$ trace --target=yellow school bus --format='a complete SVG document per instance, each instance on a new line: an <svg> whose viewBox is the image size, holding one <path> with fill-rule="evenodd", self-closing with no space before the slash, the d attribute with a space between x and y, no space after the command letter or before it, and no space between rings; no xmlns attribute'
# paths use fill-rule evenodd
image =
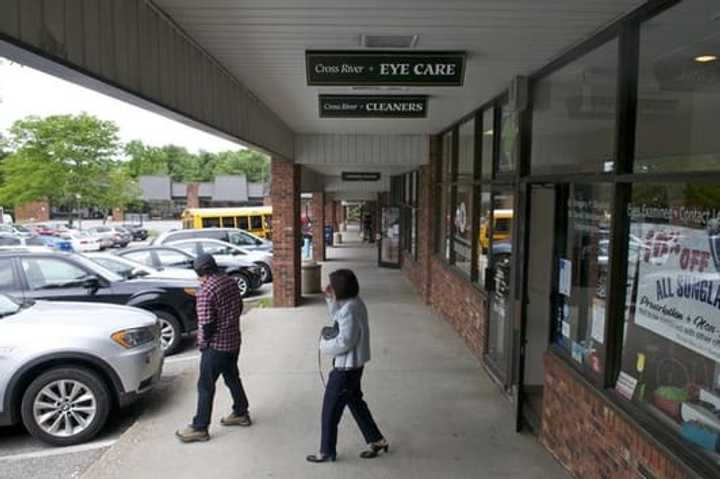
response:
<svg viewBox="0 0 720 479"><path fill-rule="evenodd" d="M513 209L498 209L493 211L494 233L492 238L496 241L502 241L510 238L512 233ZM483 221L480 227L480 236L479 240L483 252L486 252L490 246L490 235L489 221Z"/></svg>
<svg viewBox="0 0 720 479"><path fill-rule="evenodd" d="M216 227L220 227L237 228L242 229L264 238L271 238L272 216L272 207L266 206L262 207L240 207L218 208L192 208L184 210L182 217L183 229L198 229Z"/></svg>

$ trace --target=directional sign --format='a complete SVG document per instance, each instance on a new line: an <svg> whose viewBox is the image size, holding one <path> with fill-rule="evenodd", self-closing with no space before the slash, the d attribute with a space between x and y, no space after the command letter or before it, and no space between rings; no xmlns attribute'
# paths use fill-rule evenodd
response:
<svg viewBox="0 0 720 479"><path fill-rule="evenodd" d="M370 117L399 118L422 118L427 116L427 96L391 95L319 95L319 113L320 117L366 118Z"/></svg>
<svg viewBox="0 0 720 479"><path fill-rule="evenodd" d="M462 51L443 52L437 51L387 51L377 52L355 51L315 51L307 50L306 55L306 64L308 85L392 85L419 86L462 86L464 77L466 53Z"/></svg>
<svg viewBox="0 0 720 479"><path fill-rule="evenodd" d="M381 177L381 173L377 172L342 172L342 181L378 181Z"/></svg>

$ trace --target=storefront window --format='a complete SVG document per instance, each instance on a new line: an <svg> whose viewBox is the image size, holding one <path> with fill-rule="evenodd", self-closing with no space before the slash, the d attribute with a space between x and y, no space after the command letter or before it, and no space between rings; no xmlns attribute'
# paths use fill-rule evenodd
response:
<svg viewBox="0 0 720 479"><path fill-rule="evenodd" d="M546 174L572 172L577 173L581 172L596 173L613 171L618 58L618 40L613 40L537 82L533 89L531 170L533 174Z"/></svg>
<svg viewBox="0 0 720 479"><path fill-rule="evenodd" d="M452 188L450 184L451 179L452 155L452 132L443 135L441 174L442 181L439 186L440 204L440 211L438 241L437 243L438 251L445 260L450 261L450 244L449 237L451 233L453 216L450 210L451 202L450 200Z"/></svg>
<svg viewBox="0 0 720 479"><path fill-rule="evenodd" d="M490 211L491 193L484 190L477 192L480 196L478 217L479 227L479 232L477 240L478 244L478 258L477 262L478 278L478 283L483 286L485 283L486 270L489 266L489 246L490 242L489 233Z"/></svg>
<svg viewBox="0 0 720 479"><path fill-rule="evenodd" d="M458 170L457 181L472 181L474 178L474 168L475 170L474 154L475 150L474 146L475 138L475 123L474 119L462 124L459 128L459 142L458 165Z"/></svg>
<svg viewBox="0 0 720 479"><path fill-rule="evenodd" d="M706 451L715 461L720 461L720 184L682 184L637 184L633 186L631 203L629 207L630 229L627 272L626 323L621 372L615 389L621 396L642 406L699 451Z"/></svg>
<svg viewBox="0 0 720 479"><path fill-rule="evenodd" d="M453 243L455 263L457 267L467 274L471 275L472 257L472 223L473 217L472 184L462 184L457 186L456 203L454 214L454 239Z"/></svg>
<svg viewBox="0 0 720 479"><path fill-rule="evenodd" d="M500 141L498 164L498 174L510 173L516 170L519 141L519 115L511 111L506 103L502 108L501 118Z"/></svg>
<svg viewBox="0 0 720 479"><path fill-rule="evenodd" d="M640 41L639 86L635 173L720 170L720 136L718 132L718 112L720 108L720 44L718 38L718 2L714 0L687 0L641 26Z"/></svg>
<svg viewBox="0 0 720 479"><path fill-rule="evenodd" d="M605 368L605 330L611 214L612 185L607 184L573 184L570 188L567 204L567 227L564 252L557 260L557 297L554 341L565 350L575 363L592 377L599 379Z"/></svg>
<svg viewBox="0 0 720 479"><path fill-rule="evenodd" d="M482 137L482 150L481 175L483 179L492 179L494 147L494 120L495 108L490 108L484 111L482 123L483 128Z"/></svg>

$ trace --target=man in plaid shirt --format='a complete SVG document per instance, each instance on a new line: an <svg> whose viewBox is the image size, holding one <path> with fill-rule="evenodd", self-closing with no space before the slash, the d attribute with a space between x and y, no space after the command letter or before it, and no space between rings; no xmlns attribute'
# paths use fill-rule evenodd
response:
<svg viewBox="0 0 720 479"><path fill-rule="evenodd" d="M184 429L175 433L182 442L208 441L210 437L208 432L211 416L216 382L221 374L233 398L233 412L221 420L221 424L226 425L250 426L251 422L248 412L248 403L240 377L237 364L241 342L239 321L243 308L242 298L237 284L232 278L221 272L212 256L204 254L195 259L193 266L200 279L202 285L196 297L198 324L197 344L201 354L197 412L192 424Z"/></svg>

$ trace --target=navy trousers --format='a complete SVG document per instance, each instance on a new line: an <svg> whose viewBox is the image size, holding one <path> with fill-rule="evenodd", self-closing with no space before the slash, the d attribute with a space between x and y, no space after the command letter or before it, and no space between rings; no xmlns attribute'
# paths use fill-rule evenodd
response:
<svg viewBox="0 0 720 479"><path fill-rule="evenodd" d="M233 412L238 415L244 415L248 409L248 401L240 378L237 364L239 355L239 351L232 352L220 351L209 348L201 352L200 373L198 381L198 396L197 411L192 424L196 430L206 430L210 423L214 399L216 382L221 374L233 398Z"/></svg>
<svg viewBox="0 0 720 479"><path fill-rule="evenodd" d="M337 434L338 428L345 406L349 408L362 433L366 443L376 442L383 438L363 397L361 383L363 368L352 370L343 370L333 369L329 376L324 396L322 411L322 428L320 453L328 455L336 455Z"/></svg>

